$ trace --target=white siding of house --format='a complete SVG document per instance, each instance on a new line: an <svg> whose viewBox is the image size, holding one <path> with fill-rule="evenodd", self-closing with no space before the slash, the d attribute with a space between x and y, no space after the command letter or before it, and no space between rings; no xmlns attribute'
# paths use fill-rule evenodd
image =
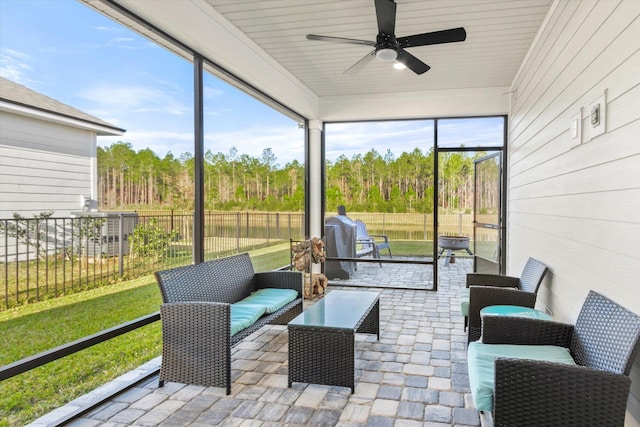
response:
<svg viewBox="0 0 640 427"><path fill-rule="evenodd" d="M94 132L79 129L2 111L0 115L2 126L0 137L0 218L10 218L15 211L27 217L45 211L54 211L54 216L69 216L70 212L82 210L81 195L87 195L95 199L96 190L94 174L96 165L96 137Z"/></svg>
<svg viewBox="0 0 640 427"><path fill-rule="evenodd" d="M549 265L551 271L541 288L537 304L538 308L549 308L557 320L573 323L589 290L594 289L640 315L640 0L584 0L580 1L557 1L514 82L510 118L508 218L508 273L519 273L527 257L534 256ZM592 139L588 106L606 91L606 132ZM637 426L640 422L640 363L637 359L632 374L632 395L629 401L626 426ZM582 144L577 145L570 137L570 119L582 108Z"/></svg>

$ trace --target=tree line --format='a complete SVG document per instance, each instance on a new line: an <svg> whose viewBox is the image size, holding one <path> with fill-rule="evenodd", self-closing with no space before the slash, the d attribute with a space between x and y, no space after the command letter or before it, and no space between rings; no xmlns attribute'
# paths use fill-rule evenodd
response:
<svg viewBox="0 0 640 427"><path fill-rule="evenodd" d="M348 158L344 155L325 163L327 211L332 211L339 205L345 205L350 211L369 212L433 212L434 174L433 151L425 152L417 148L397 156L389 150L383 155L374 150ZM161 158L150 149L134 150L130 143L118 142L106 147L98 147L98 190L101 209L192 209L194 198L193 181L194 159L190 153L183 153L177 159L171 152ZM295 160L281 167L270 148L263 149L261 157L239 154L235 147L226 154L208 150L204 157L205 209L230 211L245 210L276 211L304 211L304 165ZM440 152L438 189L441 207L447 210L470 211L473 207L473 160L486 153ZM490 189L482 193L492 197L497 192Z"/></svg>

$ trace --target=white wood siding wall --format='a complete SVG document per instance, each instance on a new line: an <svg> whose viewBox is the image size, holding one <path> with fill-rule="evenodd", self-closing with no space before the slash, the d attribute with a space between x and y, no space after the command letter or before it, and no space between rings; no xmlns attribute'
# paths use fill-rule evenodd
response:
<svg viewBox="0 0 640 427"><path fill-rule="evenodd" d="M537 307L549 307L557 321L573 322L589 290L594 289L640 315L640 0L584 0L580 1L556 1L513 86L510 120L509 165L508 272L520 272L527 257L533 256L548 264L551 270L539 294ZM589 105L606 91L606 132L590 140ZM636 360L632 376L632 395L629 401L626 426L640 425L640 363ZM582 108L582 145L570 138L570 119Z"/></svg>
<svg viewBox="0 0 640 427"><path fill-rule="evenodd" d="M27 217L45 211L54 211L54 216L69 216L71 211L82 211L81 196L86 195L95 198L96 150L96 138L95 133L6 112L0 112L1 129L0 134L0 218L10 218L15 211Z"/></svg>

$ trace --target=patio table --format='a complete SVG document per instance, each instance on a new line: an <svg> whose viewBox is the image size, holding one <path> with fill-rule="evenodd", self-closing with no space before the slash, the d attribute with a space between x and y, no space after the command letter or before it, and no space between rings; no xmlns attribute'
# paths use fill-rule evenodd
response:
<svg viewBox="0 0 640 427"><path fill-rule="evenodd" d="M352 394L355 390L355 333L375 334L379 341L379 292L333 290L324 297L288 323L289 354L288 373L288 384L290 388L293 382L299 382L350 387Z"/></svg>

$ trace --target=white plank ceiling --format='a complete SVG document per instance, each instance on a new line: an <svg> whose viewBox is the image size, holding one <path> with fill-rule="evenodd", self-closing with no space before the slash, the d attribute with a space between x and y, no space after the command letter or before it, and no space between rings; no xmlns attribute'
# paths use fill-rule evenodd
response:
<svg viewBox="0 0 640 427"><path fill-rule="evenodd" d="M377 30L375 10L372 0L326 0L322 1L278 0L265 1L207 0L209 4L320 97L369 93L443 89L457 89L511 86L510 85L549 8L550 0L397 0L396 33L397 37L463 26L467 32L466 42L411 48L407 50L432 67L426 74L416 75L408 69L397 71L388 63L373 61L355 75L344 75L344 71L372 50L369 46L338 44L306 40L305 35L310 33L375 41Z"/></svg>

